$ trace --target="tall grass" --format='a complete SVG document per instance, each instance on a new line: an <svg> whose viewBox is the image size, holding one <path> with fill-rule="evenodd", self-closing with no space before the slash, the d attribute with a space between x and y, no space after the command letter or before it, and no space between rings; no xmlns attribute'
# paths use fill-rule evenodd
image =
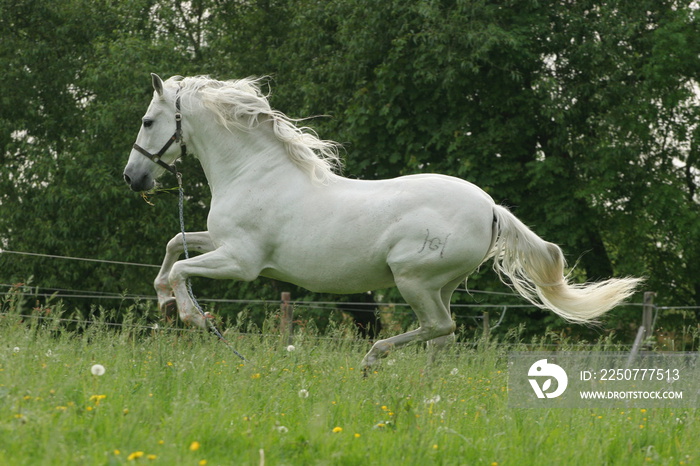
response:
<svg viewBox="0 0 700 466"><path fill-rule="evenodd" d="M364 379L358 365L370 344L347 337L348 329L336 328L324 337L308 333L297 334L291 352L274 336L228 334L234 347L251 360L244 363L217 339L202 333L165 328L158 331L112 326L105 320L69 330L56 319L23 318L10 311L0 317L0 465L130 464L207 465L444 464L522 465L535 464L697 464L700 429L694 410L652 409L559 409L515 410L507 407L506 345L484 339L477 345L460 345L441 353L431 365L426 350L418 346L397 350L373 373ZM105 366L104 376L93 375L90 368L97 363ZM139 326L138 319L126 319L127 324Z"/></svg>

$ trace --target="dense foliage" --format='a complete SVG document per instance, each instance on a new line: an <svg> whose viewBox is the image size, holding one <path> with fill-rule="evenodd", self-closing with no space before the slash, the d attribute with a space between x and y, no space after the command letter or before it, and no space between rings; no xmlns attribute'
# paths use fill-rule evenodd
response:
<svg viewBox="0 0 700 466"><path fill-rule="evenodd" d="M513 0L509 1L349 0L252 0L245 2L213 0L132 0L121 2L74 0L0 2L0 62L5 84L0 107L0 239L4 249L158 264L167 240L177 232L176 197L162 195L151 208L125 186L120 176L151 93L149 71L164 76L206 74L222 79L268 74L273 105L291 116L330 115L310 122L323 138L344 142L347 177L376 178L421 172L445 172L474 182L511 209L541 236L563 246L581 281L625 274L647 277L646 289L658 292L658 304L700 306L700 228L697 131L700 40L696 4L671 0ZM154 269L22 257L0 254L0 282L8 284L34 277L34 284L45 288L150 294ZM189 198L185 212L189 229L204 229L209 192L194 158L182 161ZM195 285L202 295L235 298L277 298L286 285L264 280L250 284L200 282ZM544 325L562 325L552 314L527 309L509 317L511 326L524 319ZM469 283L477 290L507 291L486 266ZM638 316L638 307L615 313L609 326L623 328ZM504 302L505 297L478 297L478 302ZM459 300L474 303L474 297L463 295Z"/></svg>

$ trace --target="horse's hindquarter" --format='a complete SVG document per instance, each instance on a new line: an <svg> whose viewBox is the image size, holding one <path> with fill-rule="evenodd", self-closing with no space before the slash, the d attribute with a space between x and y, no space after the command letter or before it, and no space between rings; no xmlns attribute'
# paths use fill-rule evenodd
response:
<svg viewBox="0 0 700 466"><path fill-rule="evenodd" d="M228 245L239 241L244 250L255 251L261 262L257 267L260 275L290 282L314 291L341 293L351 293L392 286L397 272L429 275L439 280L444 273L450 280L469 273L483 261L491 241L492 201L484 192L470 183L450 177L435 175L418 175L379 181L357 181L338 177L326 185L314 185L304 191L281 193L274 205L263 206L249 205L253 217L245 218L240 210L233 216L249 225L235 224L239 237L225 240Z"/></svg>

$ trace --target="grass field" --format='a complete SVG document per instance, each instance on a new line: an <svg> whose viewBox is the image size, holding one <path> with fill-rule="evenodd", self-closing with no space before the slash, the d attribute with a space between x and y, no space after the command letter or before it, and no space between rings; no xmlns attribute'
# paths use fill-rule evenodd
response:
<svg viewBox="0 0 700 466"><path fill-rule="evenodd" d="M695 410L654 409L512 409L507 406L506 344L486 340L475 346L455 346L429 367L425 349L416 346L394 351L377 372L364 379L358 365L369 343L341 337L348 332L336 328L326 339L298 333L291 352L281 345L279 338L247 335L231 336L232 344L251 361L243 363L223 344L206 334L169 330L147 331L98 323L68 332L55 320L22 319L10 313L0 317L0 465L84 465L139 464L196 465L348 465L441 464L486 465L697 464L700 459L700 431ZM93 375L90 368L97 363L105 367L104 375Z"/></svg>

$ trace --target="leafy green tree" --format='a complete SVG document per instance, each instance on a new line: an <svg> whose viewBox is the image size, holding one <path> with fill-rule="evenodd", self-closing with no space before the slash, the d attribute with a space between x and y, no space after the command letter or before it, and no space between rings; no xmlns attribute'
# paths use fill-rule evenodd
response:
<svg viewBox="0 0 700 466"><path fill-rule="evenodd" d="M473 181L513 210L544 237L562 245L578 265L577 274L581 280L594 280L617 274L647 275L647 289L661 290L659 298L666 302L698 303L696 274L679 280L677 271L697 268L697 159L693 143L698 45L695 10L668 2L507 2L391 2L338 1L321 3L303 2L295 9L299 26L276 51L278 57L297 56L298 68L280 67L279 82L292 82L277 94L307 114L330 114L332 119L317 122L323 136L346 142L348 175L374 178L429 171L448 173ZM500 289L492 274L477 274L471 285L479 289ZM636 318L636 308L618 314L617 325ZM534 312L552 326L558 323L551 315Z"/></svg>
<svg viewBox="0 0 700 466"><path fill-rule="evenodd" d="M0 4L0 59L8 89L0 98L0 240L7 249L158 264L166 241L177 232L176 196L160 195L152 208L122 184L121 172L151 94L148 74L211 74L221 79L270 74L273 106L295 117L327 115L309 122L323 137L345 143L347 177L381 178L421 172L442 172L474 182L511 209L542 237L562 245L580 281L627 274L648 276L647 289L659 291L658 303L698 305L700 301L697 117L697 81L700 45L696 8L669 0L603 1L376 0L254 0L243 2L160 0L39 2L6 0ZM155 270L0 256L0 277L4 283L32 276L43 287L150 294ZM181 162L188 196L185 214L189 230L204 229L209 196L207 184L193 156ZM247 285L201 281L194 284L201 296L276 299L283 284L265 280ZM510 313L504 327L529 319L531 328L566 325L549 313L533 310ZM506 289L485 266L470 281L471 288L502 292ZM460 295L454 299L464 303L523 303L519 298ZM639 318L635 307L614 313L609 325L622 329ZM294 297L305 297L304 290L294 289Z"/></svg>

